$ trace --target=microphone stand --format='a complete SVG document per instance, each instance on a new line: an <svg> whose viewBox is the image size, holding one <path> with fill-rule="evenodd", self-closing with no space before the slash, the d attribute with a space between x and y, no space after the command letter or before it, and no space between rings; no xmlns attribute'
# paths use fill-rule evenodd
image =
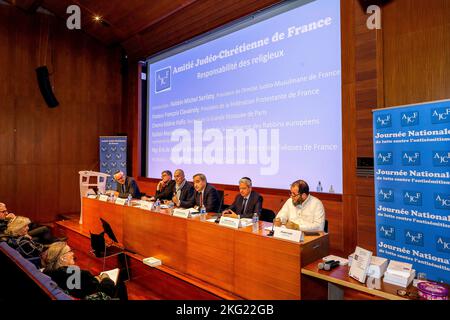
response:
<svg viewBox="0 0 450 320"><path fill-rule="evenodd" d="M272 224L272 228L267 235L268 236L273 236L274 234L274 221ZM282 204L284 202L283 199L281 199L280 204ZM279 212L281 208L277 211Z"/></svg>

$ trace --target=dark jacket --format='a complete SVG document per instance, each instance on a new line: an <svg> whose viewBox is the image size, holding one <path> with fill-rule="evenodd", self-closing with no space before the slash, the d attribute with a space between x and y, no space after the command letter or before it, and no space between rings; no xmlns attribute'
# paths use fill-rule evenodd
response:
<svg viewBox="0 0 450 320"><path fill-rule="evenodd" d="M156 199L165 200L171 200L173 196L173 191L175 187L176 182L174 180L170 180L161 190L157 191L156 192L155 197Z"/></svg>
<svg viewBox="0 0 450 320"><path fill-rule="evenodd" d="M261 214L262 205L263 199L261 195L255 191L251 191L245 208L245 212L242 212L243 206L243 197L239 193L236 197L232 205L228 208L237 214L241 216L241 218L251 218L255 212L259 215Z"/></svg>
<svg viewBox="0 0 450 320"><path fill-rule="evenodd" d="M18 237L8 237L7 243L11 247L18 251L24 258L28 259L38 257L40 256L44 249L44 246L41 244L36 242L29 238L25 236L20 236Z"/></svg>
<svg viewBox="0 0 450 320"><path fill-rule="evenodd" d="M116 191L119 192L119 197L122 198L127 198L129 193L130 195L131 193L132 198L139 199L141 198L141 193L137 184L134 178L127 176L123 185L117 182L116 183Z"/></svg>
<svg viewBox="0 0 450 320"><path fill-rule="evenodd" d="M9 220L5 219L0 219L0 234L3 234L7 228L7 227Z"/></svg>
<svg viewBox="0 0 450 320"><path fill-rule="evenodd" d="M206 184L206 186L204 190L203 199L203 203L205 207L207 212L218 212L220 204L219 194L218 193L216 189L212 185L208 184ZM194 197L192 197L190 201L185 201L181 207L190 208L188 207L200 206L200 193L195 191L194 192Z"/></svg>
<svg viewBox="0 0 450 320"><path fill-rule="evenodd" d="M115 293L115 285L113 280L109 278L105 278L100 282L88 271L84 270L80 270L80 288L68 288L68 279L69 281L69 285L74 283L74 281L70 281L74 276L74 271L69 270L69 274L68 272L67 267L62 267L56 270L50 271L44 270L44 273L51 277L53 281L55 281L60 288L65 291L70 295L76 298L83 299L87 296L98 292L102 292L109 296L109 297L113 297ZM70 280L69 277L73 277Z"/></svg>
<svg viewBox="0 0 450 320"><path fill-rule="evenodd" d="M185 204L188 203L192 203L192 199L194 196L194 194L195 190L193 186L190 182L186 181L182 188L181 187L180 199L179 197L180 205L181 207L185 207ZM176 182L173 187L173 195L176 195Z"/></svg>

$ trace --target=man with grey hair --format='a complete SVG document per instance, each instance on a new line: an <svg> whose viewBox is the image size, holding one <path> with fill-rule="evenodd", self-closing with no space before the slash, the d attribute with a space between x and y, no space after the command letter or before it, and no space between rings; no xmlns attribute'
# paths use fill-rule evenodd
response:
<svg viewBox="0 0 450 320"><path fill-rule="evenodd" d="M309 185L303 180L297 180L291 184L290 191L290 199L287 200L275 218L274 225L279 226L285 224L287 228L310 232L324 231L325 219L325 212L323 204L320 200L309 193Z"/></svg>
<svg viewBox="0 0 450 320"><path fill-rule="evenodd" d="M239 180L239 193L236 197L232 205L222 213L226 216L236 217L239 216L242 218L252 218L254 213L261 214L263 198L260 194L252 190L252 183L251 179L247 177L244 177Z"/></svg>
<svg viewBox="0 0 450 320"><path fill-rule="evenodd" d="M181 203L181 207L188 208L193 207L199 210L201 206L204 205L206 209L206 212L218 212L220 204L219 194L215 188L211 185L207 183L206 177L203 173L198 173L193 176L194 190L195 188L194 196L189 200Z"/></svg>

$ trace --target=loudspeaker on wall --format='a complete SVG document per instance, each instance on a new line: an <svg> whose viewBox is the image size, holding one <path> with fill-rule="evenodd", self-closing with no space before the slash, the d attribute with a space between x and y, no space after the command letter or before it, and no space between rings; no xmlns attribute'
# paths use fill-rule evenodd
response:
<svg viewBox="0 0 450 320"><path fill-rule="evenodd" d="M49 78L49 74L47 66L43 66L36 68L37 79L40 90L43 97L45 101L50 108L53 108L59 105L59 103L56 98L53 92L50 82Z"/></svg>

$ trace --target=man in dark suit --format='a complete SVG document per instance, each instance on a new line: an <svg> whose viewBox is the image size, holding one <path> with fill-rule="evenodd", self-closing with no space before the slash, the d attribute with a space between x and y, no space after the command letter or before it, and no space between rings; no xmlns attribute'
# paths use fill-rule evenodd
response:
<svg viewBox="0 0 450 320"><path fill-rule="evenodd" d="M157 185L155 197L155 199L166 200L171 200L173 195L173 189L175 185L175 181L173 180L172 179L172 174L170 170L166 170L161 173L161 177L162 179Z"/></svg>
<svg viewBox="0 0 450 320"><path fill-rule="evenodd" d="M189 208L192 207L199 209L203 204L206 208L206 212L216 212L219 210L220 202L219 195L216 189L211 185L207 183L206 176L200 173L193 176L194 190L195 188L194 196L188 201L181 203L181 207Z"/></svg>
<svg viewBox="0 0 450 320"><path fill-rule="evenodd" d="M173 187L172 193L173 195L172 200L175 205L180 206L185 206L187 202L191 203L194 196L194 189L192 184L186 181L184 171L178 168L174 173L174 177L175 183Z"/></svg>
<svg viewBox="0 0 450 320"><path fill-rule="evenodd" d="M125 175L122 171L118 171L113 176L117 183L116 184L116 195L121 198L127 198L130 193L132 197L132 198L139 199L141 198L141 193L137 184L134 178Z"/></svg>
<svg viewBox="0 0 450 320"><path fill-rule="evenodd" d="M242 218L252 218L255 211L259 216L261 213L263 198L258 192L252 191L252 183L251 179L247 177L244 177L239 180L239 193L236 197L232 205L228 209L223 212L224 215L233 217L237 217L238 215Z"/></svg>

